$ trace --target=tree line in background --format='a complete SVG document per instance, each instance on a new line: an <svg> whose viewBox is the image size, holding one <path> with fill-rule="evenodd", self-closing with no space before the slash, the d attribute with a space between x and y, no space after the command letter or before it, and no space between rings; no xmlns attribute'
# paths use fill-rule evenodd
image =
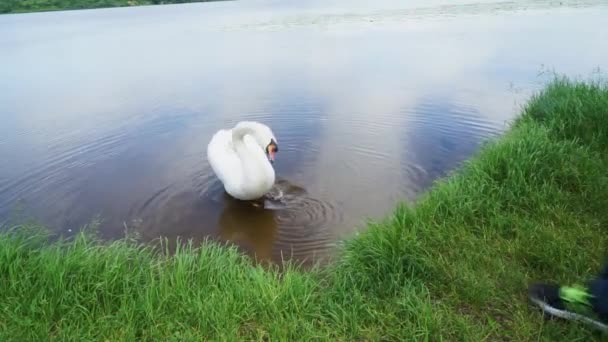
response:
<svg viewBox="0 0 608 342"><path fill-rule="evenodd" d="M211 0L0 0L0 13L16 13L61 10L84 9L131 6L145 5L162 4L184 3L213 1Z"/></svg>

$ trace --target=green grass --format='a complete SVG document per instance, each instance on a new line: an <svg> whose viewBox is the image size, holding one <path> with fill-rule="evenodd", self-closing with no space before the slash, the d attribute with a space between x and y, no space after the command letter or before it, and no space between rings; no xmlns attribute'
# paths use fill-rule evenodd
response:
<svg viewBox="0 0 608 342"><path fill-rule="evenodd" d="M0 0L0 14L5 13L16 13L33 12L82 9L88 9L114 7L149 5L162 4L184 3L214 1L220 0Z"/></svg>
<svg viewBox="0 0 608 342"><path fill-rule="evenodd" d="M47 238L22 227L0 234L0 340L112 340L221 340L330 340L334 341L381 340L517 341L540 340L590 341L607 337L577 323L547 321L526 303L526 288L531 281L583 282L597 272L607 250L608 204L608 88L603 83L582 83L558 79L530 101L510 131L498 140L487 145L458 171L437 183L414 207L400 206L387 220L370 225L369 229L345 243L336 264L306 272L289 265L282 271L255 266L237 251L210 243L198 248L186 244L171 256L130 240L102 243L84 232L73 241L46 242Z"/></svg>

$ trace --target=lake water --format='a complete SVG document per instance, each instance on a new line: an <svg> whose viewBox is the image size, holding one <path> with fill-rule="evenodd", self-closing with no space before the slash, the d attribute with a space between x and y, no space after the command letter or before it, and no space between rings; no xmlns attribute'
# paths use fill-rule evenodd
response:
<svg viewBox="0 0 608 342"><path fill-rule="evenodd" d="M608 61L608 8L605 1L408 1L331 1L245 1L0 16L0 222L31 217L64 234L70 234L95 218L101 219L99 234L109 239L122 237L127 229L150 241L160 236L231 241L265 261L291 257L303 262L331 254L336 242L365 227L365 221L389 214L400 201L412 202L435 181L475 153L483 141L500 135L528 97L550 78L544 71L552 70L572 76L587 77ZM277 136L280 149L275 167L279 180L274 191L283 193L283 199L264 208L232 200L225 192L206 161L206 146L215 131L233 126L242 119L267 123Z"/></svg>

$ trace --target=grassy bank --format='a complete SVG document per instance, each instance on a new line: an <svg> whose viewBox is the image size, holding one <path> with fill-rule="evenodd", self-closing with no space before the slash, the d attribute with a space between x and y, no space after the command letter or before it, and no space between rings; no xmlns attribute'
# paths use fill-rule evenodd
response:
<svg viewBox="0 0 608 342"><path fill-rule="evenodd" d="M608 205L608 89L603 85L557 80L531 100L508 134L490 144L456 173L436 184L413 208L401 206L394 214L345 244L340 260L327 268L304 273L290 267L283 273L252 266L249 260L233 250L209 244L199 249L189 246L168 257L126 240L103 245L83 234L72 242L45 243L44 237L19 230L0 235L0 340L92 339L123 340L267 340L453 340L599 340L602 336L576 323L545 322L537 312L528 307L525 294L528 283L537 279L564 282L582 282L597 271L608 247L608 215L605 210Z"/></svg>
<svg viewBox="0 0 608 342"><path fill-rule="evenodd" d="M16 13L33 12L80 9L88 9L114 7L136 6L145 5L166 4L185 3L215 1L221 1L219 0L0 0L0 14L5 13Z"/></svg>

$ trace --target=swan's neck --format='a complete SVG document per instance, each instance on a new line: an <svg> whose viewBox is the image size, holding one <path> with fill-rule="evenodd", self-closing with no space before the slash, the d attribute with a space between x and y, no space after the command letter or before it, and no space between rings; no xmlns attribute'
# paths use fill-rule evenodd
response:
<svg viewBox="0 0 608 342"><path fill-rule="evenodd" d="M262 189L270 187L274 182L274 170L263 150L255 141L253 128L246 127L236 127L232 132L232 139L235 150L241 161L243 178L242 188L250 188L249 191L256 191L257 188Z"/></svg>

